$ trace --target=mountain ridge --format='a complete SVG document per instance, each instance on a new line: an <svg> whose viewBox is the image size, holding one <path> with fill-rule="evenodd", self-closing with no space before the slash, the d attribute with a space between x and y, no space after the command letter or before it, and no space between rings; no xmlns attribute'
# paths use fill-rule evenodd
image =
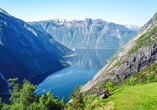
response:
<svg viewBox="0 0 157 110"><path fill-rule="evenodd" d="M6 81L2 80L4 79L8 80L10 78L14 78L18 77L20 82L22 82L23 78L28 79L34 83L32 84L37 84L41 81L42 81L44 77L53 72L68 66L70 66L69 64L64 61L63 62L64 56L74 54L74 52L68 48L55 41L51 35L45 32L41 32L40 30L37 30L25 22L21 20L10 15L2 9L0 9L0 55L1 53L0 60L0 74L1 72L0 81L1 85L0 86L0 93L4 93L8 90L7 85ZM38 76L38 78L40 74L41 75L40 79L36 80L34 76Z"/></svg>
<svg viewBox="0 0 157 110"><path fill-rule="evenodd" d="M69 20L61 19L63 20L58 19L54 19L41 21L35 22L28 22L29 24L39 30L47 32L53 36L55 40L56 40L62 44L63 44L72 49L72 48L85 49L97 49L114 48L118 48L123 44L127 42L130 38L136 34L139 28L135 26L131 25L122 25L110 22L104 21L101 19L95 19L87 18L84 20ZM127 27L130 26L130 28ZM132 30L131 28L132 26Z"/></svg>

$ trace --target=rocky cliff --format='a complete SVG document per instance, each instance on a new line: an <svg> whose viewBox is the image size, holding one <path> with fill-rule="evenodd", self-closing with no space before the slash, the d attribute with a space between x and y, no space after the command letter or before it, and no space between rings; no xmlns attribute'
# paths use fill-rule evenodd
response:
<svg viewBox="0 0 157 110"><path fill-rule="evenodd" d="M87 18L84 20L64 20L54 19L45 21L33 22L29 22L30 25L42 31L47 32L53 36L55 40L56 40L62 44L70 48L90 49L95 49L114 48L118 48L128 41L128 40L132 38L132 36L136 35L139 28L138 26L132 25L121 25L104 21L100 19L92 20L94 19Z"/></svg>
<svg viewBox="0 0 157 110"><path fill-rule="evenodd" d="M39 83L47 75L53 71L55 71L63 68L70 65L65 62L61 60L65 56L73 54L74 52L59 43L53 39L53 37L49 34L48 33L37 30L25 22L10 15L6 12L4 10L0 9L0 93L6 93L7 90L8 92L8 84L7 79L12 78L18 77L20 82L25 78L25 79L29 79L31 81L35 84ZM38 79L36 77L37 75ZM41 77L39 76L42 75Z"/></svg>
<svg viewBox="0 0 157 110"><path fill-rule="evenodd" d="M155 62L157 62L157 12L139 31L137 35L132 38L129 42L124 45L109 59L109 63L95 75L93 79L88 82L82 89L82 91L87 91L89 90L94 92L96 87L98 90L101 84L105 84L109 79L117 84L122 81L145 68L151 65Z"/></svg>

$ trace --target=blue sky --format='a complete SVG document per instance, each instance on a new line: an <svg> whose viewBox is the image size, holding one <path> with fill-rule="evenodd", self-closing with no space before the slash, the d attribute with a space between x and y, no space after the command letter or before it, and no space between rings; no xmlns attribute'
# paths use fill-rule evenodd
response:
<svg viewBox="0 0 157 110"><path fill-rule="evenodd" d="M52 19L80 19L82 20L86 18L98 19L99 18L109 22L112 22L120 24L133 24L141 26L145 24L157 11L157 0L0 0L0 7L12 15L25 21L36 21Z"/></svg>

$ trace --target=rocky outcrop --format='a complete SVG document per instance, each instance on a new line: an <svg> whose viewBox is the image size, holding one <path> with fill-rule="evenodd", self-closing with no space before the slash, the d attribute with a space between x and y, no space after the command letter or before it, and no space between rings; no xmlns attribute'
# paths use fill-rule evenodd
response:
<svg viewBox="0 0 157 110"><path fill-rule="evenodd" d="M52 71L56 71L65 67L69 66L69 64L60 60L64 58L63 57L74 53L74 52L59 43L53 39L53 37L49 34L48 33L37 30L25 22L10 15L6 12L4 10L0 9L0 75L0 93L5 93L8 89L8 83L5 81L10 78L14 78L18 77L20 82L22 82L23 78L28 79L36 84L43 80L48 74L52 73ZM39 75L43 75L40 78ZM35 79L37 75L38 79ZM5 89L4 87L5 84Z"/></svg>
<svg viewBox="0 0 157 110"><path fill-rule="evenodd" d="M100 19L92 20L94 19L87 18L84 20L64 20L54 19L45 21L33 22L29 22L30 25L42 31L47 32L53 36L55 40L56 40L62 44L70 48L96 49L113 48L118 48L128 41L128 40L132 38L132 36L136 35L139 28L138 26L130 25L121 25L104 21Z"/></svg>
<svg viewBox="0 0 157 110"><path fill-rule="evenodd" d="M130 41L121 47L109 61L110 61L107 65L94 76L93 80L89 81L82 89L82 91L86 91L91 89L95 85L105 81L106 80L111 80L117 84L122 81L145 68L151 65L155 62L157 61L157 12L139 31L137 35L133 37Z"/></svg>

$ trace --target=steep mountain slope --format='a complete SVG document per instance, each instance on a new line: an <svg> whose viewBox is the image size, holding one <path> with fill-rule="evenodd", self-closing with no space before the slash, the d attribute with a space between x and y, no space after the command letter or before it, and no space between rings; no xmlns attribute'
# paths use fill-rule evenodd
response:
<svg viewBox="0 0 157 110"><path fill-rule="evenodd" d="M24 78L30 80L36 84L42 80L41 78L44 78L47 74L46 73L58 70L70 65L63 61L60 60L64 58L62 57L68 55L73 54L73 51L55 41L52 37L52 36L45 32L42 32L33 28L25 22L10 15L6 12L4 10L0 9L0 85L0 93L6 92L8 89L8 84L7 79L12 78L18 77L21 82ZM35 79L35 75L36 76L40 74L42 74L42 77L38 77L38 79ZM32 79L34 78L35 80Z"/></svg>
<svg viewBox="0 0 157 110"><path fill-rule="evenodd" d="M102 88L102 84L105 84L109 79L117 84L125 79L151 65L155 62L157 62L157 12L139 31L137 35L133 37L130 41L121 47L109 61L110 61L105 67L96 74L94 78L90 81L83 87L82 91L86 91L88 90L93 91L97 91L93 88L100 88L100 85Z"/></svg>
<svg viewBox="0 0 157 110"><path fill-rule="evenodd" d="M62 44L63 44L70 48L76 48L91 49L95 49L114 48L118 48L125 43L135 35L136 35L139 28L138 26L128 25L121 25L104 21L100 19L93 20L89 18L84 19L86 20L62 20L56 19L44 21L34 22L29 22L30 25L42 31L47 32L53 36L55 40L56 40Z"/></svg>

